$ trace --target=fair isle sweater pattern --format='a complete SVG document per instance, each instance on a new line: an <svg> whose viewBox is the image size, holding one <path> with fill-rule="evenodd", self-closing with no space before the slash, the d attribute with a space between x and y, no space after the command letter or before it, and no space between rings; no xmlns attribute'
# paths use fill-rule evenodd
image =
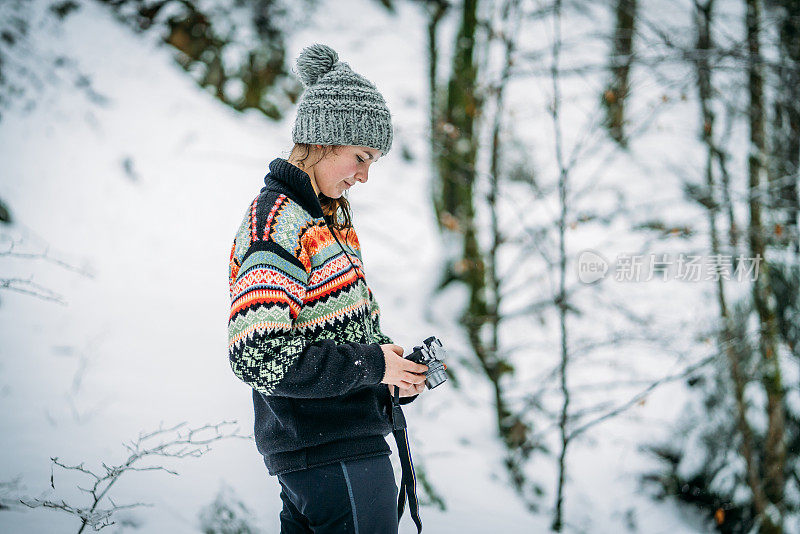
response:
<svg viewBox="0 0 800 534"><path fill-rule="evenodd" d="M384 368L382 351L369 344L393 343L380 329L380 309L365 281L359 243L354 229L338 237L348 250L342 250L322 217L313 217L296 202L281 193L271 206L259 205L266 199L261 194L252 203L241 224L230 255L230 294L232 303L229 324L229 354L234 374L264 395L276 393L288 396L323 395L341 394L352 388L368 383L379 383L383 376ZM350 344L352 361L327 353L318 355L334 365L322 369L315 360L308 365L298 364L298 360L313 343L326 339ZM315 382L314 378L322 378L320 370L339 375L339 380ZM259 212L267 212L264 228L258 228ZM334 388L323 392L316 385L328 384ZM293 376L287 376L287 370L294 365Z"/></svg>
<svg viewBox="0 0 800 534"><path fill-rule="evenodd" d="M380 309L365 279L360 243L354 229L334 235L326 223L308 175L280 157L270 163L264 186L245 213L232 244L229 260L229 287L231 307L228 323L230 366L236 376L252 388L255 440L271 475L342 460L391 453L384 437L391 432L389 388L380 382L386 370L381 344L393 343L380 329ZM418 395L399 399L401 404L413 402Z"/></svg>

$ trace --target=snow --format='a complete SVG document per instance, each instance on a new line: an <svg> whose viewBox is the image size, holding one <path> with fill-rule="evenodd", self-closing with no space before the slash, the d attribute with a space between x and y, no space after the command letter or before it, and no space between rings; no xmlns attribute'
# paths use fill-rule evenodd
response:
<svg viewBox="0 0 800 534"><path fill-rule="evenodd" d="M195 426L236 418L246 433L253 425L250 390L235 378L227 363L228 253L244 209L261 186L269 160L288 154L293 111L279 124L252 112L237 115L197 87L152 35L134 35L98 3L82 0L58 31L48 27L44 1L32 2L31 60L35 73L44 78L47 63L62 52L75 62L37 91L30 110L23 101L0 118L0 158L3 162L2 195L16 221L4 236L19 242L19 251L42 252L86 270L89 277L46 261L0 258L6 276L26 276L63 296L66 306L11 292L0 293L0 397L3 401L0 482L22 475L27 495L38 495L49 487L51 455L72 464L122 461L123 442L163 424L188 421ZM531 480L546 488L540 513L530 513L515 493L503 465L504 449L497 436L492 389L478 373L454 314L468 299L462 288L452 287L432 298L444 252L429 203L425 18L416 6L400 3L392 16L373 1L354 0L341 9L316 9L288 43L292 58L311 42L325 42L382 90L396 122L394 151L374 168L368 184L350 193L368 278L382 309L382 330L407 349L433 334L444 340L458 381L424 394L405 408L414 462L446 502L446 510L424 505L421 512L426 532L543 532L549 528L556 475L555 461L541 456L526 467ZM680 410L681 385L673 384L655 391L626 416L595 427L569 445L565 513L567 532L617 533L627 531L679 534L705 531L695 512L674 503L654 501L638 486L638 475L661 467L638 449L644 440L667 439ZM113 489L115 503L148 502L156 505L127 512L122 516L140 523L139 533L198 532L200 511L222 494L226 502L241 501L267 533L277 530L280 505L278 480L269 476L252 441L222 441L202 458L169 463L181 476L158 472L128 473ZM690 306L698 287L646 283L625 286L606 280L602 291L586 293L579 304L599 313L606 298L623 298L652 316L677 352L692 344L682 333L709 310ZM675 362L632 341L629 346L587 354L570 378L576 385L674 372ZM579 183L591 183L599 167L609 179L585 200L587 208L610 209L616 199L600 195L622 180L631 199L652 195L652 182L629 178L664 172L661 162L616 155L612 161L596 158L575 176ZM555 323L551 315L532 327L530 316L509 323L503 343L541 347L516 354L518 398L553 364ZM533 95L516 90L509 97L520 121L540 121L524 133L540 148L537 172L553 177L551 124L547 115L530 116L548 96L545 91ZM3 513L0 532L47 533L75 529L76 522L62 513L27 509ZM621 231L633 222L626 219L605 230L589 228L569 243L575 252L611 235L614 240L597 249L607 257L642 245ZM504 220L552 221L558 206L539 204L533 213L521 199L517 210L501 214ZM76 476L55 470L57 496L83 503ZM594 317L575 325L584 337L616 329L619 317ZM678 103L671 123L676 139L685 137L696 111ZM635 149L661 155L664 135L644 137ZM99 99L70 87L82 72ZM664 204L680 195L673 180L662 180ZM571 82L566 95L596 97L585 84ZM699 156L685 140L679 158L694 167ZM453 15L443 21L443 52L450 48ZM698 210L669 210L675 221L696 219ZM637 388L617 390L606 400L624 403ZM574 400L577 410L599 401L591 392ZM400 468L395 442L390 436L391 458L399 481ZM408 513L401 521L402 534L416 532ZM517 283L530 283L531 269L522 269ZM398 157L403 145L416 157L410 162ZM577 105L566 120L584 123ZM520 306L530 297L530 288L518 294ZM643 218L654 208L639 205Z"/></svg>

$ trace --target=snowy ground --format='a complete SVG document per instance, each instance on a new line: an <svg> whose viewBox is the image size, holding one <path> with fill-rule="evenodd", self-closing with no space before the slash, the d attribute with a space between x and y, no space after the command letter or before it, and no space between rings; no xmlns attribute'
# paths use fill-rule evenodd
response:
<svg viewBox="0 0 800 534"><path fill-rule="evenodd" d="M39 252L48 243L50 255L94 272L92 279L41 260L2 260L3 276L25 276L64 295L65 306L10 292L0 293L0 426L0 482L22 475L25 494L35 496L49 488L50 455L72 464L120 461L125 453L121 443L159 426L187 421L194 426L235 418L248 433L253 420L250 390L231 373L226 356L228 306L227 265L230 244L245 207L260 188L269 160L288 152L292 118L277 125L256 115L239 116L202 92L173 62L169 51L130 33L94 2L83 0L58 33L32 28L31 44L46 58L60 50L75 59L74 68L90 76L93 90L108 100L98 105L73 88L71 69L40 91L34 109L5 112L0 123L1 193L17 221L8 234L23 239L24 251ZM455 293L429 303L440 247L429 204L425 154L426 103L423 21L418 11L403 3L395 19L367 0L352 3L362 22L353 30L350 9L315 18L289 42L293 54L312 42L326 42L382 90L397 120L396 148L405 143L418 158L410 164L394 153L374 167L368 186L356 187L351 195L369 279L382 308L384 330L408 349L432 333L451 342L457 353L463 342L452 325ZM495 437L491 393L485 382L460 369L461 390L445 387L429 392L407 409L414 457L447 503L446 511L426 506L421 513L427 532L546 532L551 516L529 514L515 496L502 466L502 447ZM636 449L642 437L666 436L679 388L661 390L634 416L597 427L572 448L565 514L571 532L624 533L633 516L639 532L680 534L703 531L696 517L676 505L652 502L635 482L638 473L655 465ZM168 464L181 472L178 478L162 472L129 473L112 492L117 503L150 502L156 505L124 514L140 523L139 533L198 532L198 509L211 502L222 484L229 485L253 512L265 532L278 532L279 490L251 442L218 442L206 456ZM0 531L21 534L77 531L74 519L53 511L25 510L2 513ZM56 470L54 498L81 500L72 476ZM551 481L556 477L552 463L542 461L539 478ZM416 532L407 514L400 531ZM117 524L110 531L131 530Z"/></svg>

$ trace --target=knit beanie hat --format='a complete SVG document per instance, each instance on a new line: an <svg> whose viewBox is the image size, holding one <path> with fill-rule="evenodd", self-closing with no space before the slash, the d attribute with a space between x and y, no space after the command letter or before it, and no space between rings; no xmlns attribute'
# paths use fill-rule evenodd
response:
<svg viewBox="0 0 800 534"><path fill-rule="evenodd" d="M384 155L390 151L393 133L390 113L382 96L373 83L353 71L347 63L340 62L337 53L327 45L315 44L304 49L297 59L297 72L307 89L301 97L293 130L293 141L297 143L364 146L382 151Z"/></svg>

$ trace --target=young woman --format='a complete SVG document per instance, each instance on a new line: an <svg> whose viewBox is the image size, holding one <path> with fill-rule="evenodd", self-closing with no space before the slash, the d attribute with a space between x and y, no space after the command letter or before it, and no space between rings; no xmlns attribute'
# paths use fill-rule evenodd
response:
<svg viewBox="0 0 800 534"><path fill-rule="evenodd" d="M335 51L321 44L304 49L297 61L298 72L307 88L301 99L293 131L294 146L288 159L276 158L270 163L264 186L247 209L231 248L229 278L232 307L229 319L229 359L234 374L251 387L255 414L255 441L270 474L279 477L283 509L280 515L282 533L397 533L397 490L385 436L392 431L390 390L399 387L401 405L413 401L424 388L426 366L402 358L403 349L380 331L379 307L365 277L359 242L352 224L349 204L342 194L356 184L366 184L371 166L390 150L392 139L390 112L375 86L339 60Z"/></svg>

